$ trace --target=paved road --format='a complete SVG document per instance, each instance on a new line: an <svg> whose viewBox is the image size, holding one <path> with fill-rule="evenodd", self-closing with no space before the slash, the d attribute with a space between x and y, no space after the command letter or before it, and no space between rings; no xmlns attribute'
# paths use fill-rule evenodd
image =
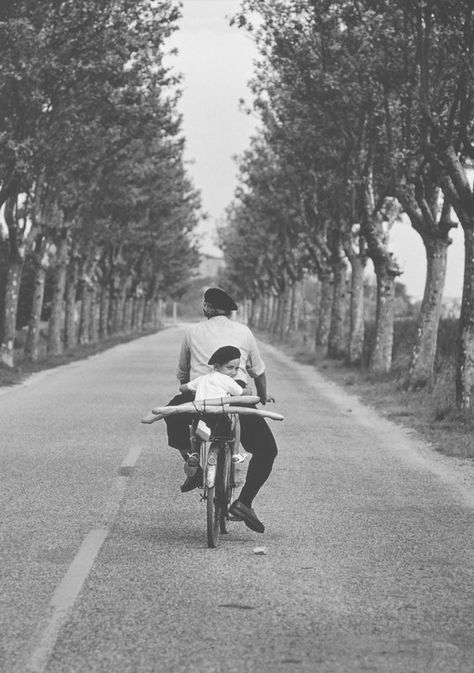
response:
<svg viewBox="0 0 474 673"><path fill-rule="evenodd" d="M272 424L281 451L271 478L254 504L267 529L263 537L236 523L217 550L208 550L205 541L205 511L197 493L181 494L182 465L176 453L166 447L163 423L141 426L138 419L153 405L166 402L175 392L174 364L182 331L175 327L82 361L32 378L28 385L0 393L1 529L0 571L2 576L0 669L6 673L129 673L340 673L374 672L454 673L474 671L473 466L442 458L323 379L309 367L295 364L272 348L262 347L268 368L270 388L286 421Z"/></svg>

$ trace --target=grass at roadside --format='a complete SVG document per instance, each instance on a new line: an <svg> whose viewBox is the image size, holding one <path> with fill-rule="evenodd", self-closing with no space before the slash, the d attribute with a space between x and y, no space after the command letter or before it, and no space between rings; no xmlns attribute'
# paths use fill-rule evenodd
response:
<svg viewBox="0 0 474 673"><path fill-rule="evenodd" d="M15 352L15 365L14 369L0 366L0 387L17 385L26 380L31 374L87 358L98 353L102 352L122 343L126 343L142 336L156 332L154 329L136 334L124 335L120 336L118 335L94 344L82 345L77 346L73 351L69 351L57 356L49 356L36 363L28 362L22 358L22 351Z"/></svg>
<svg viewBox="0 0 474 673"><path fill-rule="evenodd" d="M474 460L474 422L465 419L451 404L452 392L446 388L453 386L452 373L445 373L432 390L407 391L402 381L390 376L375 380L364 370L347 366L342 361L325 358L317 353L311 352L310 348L300 344L283 343L273 339L266 334L261 334L261 340L276 346L299 362L313 366L325 377L343 387L366 405L375 409L385 417L401 425L415 430L421 438L433 445L434 449L446 455ZM269 375L271 390L271 371Z"/></svg>

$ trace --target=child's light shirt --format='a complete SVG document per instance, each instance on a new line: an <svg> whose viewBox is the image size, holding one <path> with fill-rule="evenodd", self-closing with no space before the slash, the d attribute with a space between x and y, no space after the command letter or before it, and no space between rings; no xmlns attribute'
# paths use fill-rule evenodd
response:
<svg viewBox="0 0 474 673"><path fill-rule="evenodd" d="M209 373L198 377L190 381L187 385L190 390L196 391L196 400L200 400L208 398L222 397L229 395L236 396L242 394L242 388L233 378L216 370L214 370Z"/></svg>

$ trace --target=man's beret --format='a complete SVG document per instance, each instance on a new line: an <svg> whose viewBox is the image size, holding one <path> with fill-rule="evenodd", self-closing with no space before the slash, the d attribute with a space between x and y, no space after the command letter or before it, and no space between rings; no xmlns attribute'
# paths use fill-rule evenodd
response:
<svg viewBox="0 0 474 673"><path fill-rule="evenodd" d="M214 352L208 362L209 365L216 364L224 364L232 360L240 358L241 352L237 347L230 345L221 347Z"/></svg>
<svg viewBox="0 0 474 673"><path fill-rule="evenodd" d="M209 288L204 295L204 301L213 306L214 308L219 309L226 311L233 311L237 310L237 306L234 301L226 292L219 288Z"/></svg>

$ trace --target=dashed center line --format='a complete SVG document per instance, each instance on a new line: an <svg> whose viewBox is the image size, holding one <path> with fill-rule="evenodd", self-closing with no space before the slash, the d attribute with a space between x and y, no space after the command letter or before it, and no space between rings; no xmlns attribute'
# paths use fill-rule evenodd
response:
<svg viewBox="0 0 474 673"><path fill-rule="evenodd" d="M141 453L141 447L133 447L129 452L119 468L117 477L110 491L104 508L102 525L91 530L84 539L77 553L62 580L54 592L47 613L39 624L33 638L29 656L27 660L26 668L29 673L44 673L57 642L61 629L65 624L96 559L98 554L110 531L110 527L117 515L131 476Z"/></svg>

